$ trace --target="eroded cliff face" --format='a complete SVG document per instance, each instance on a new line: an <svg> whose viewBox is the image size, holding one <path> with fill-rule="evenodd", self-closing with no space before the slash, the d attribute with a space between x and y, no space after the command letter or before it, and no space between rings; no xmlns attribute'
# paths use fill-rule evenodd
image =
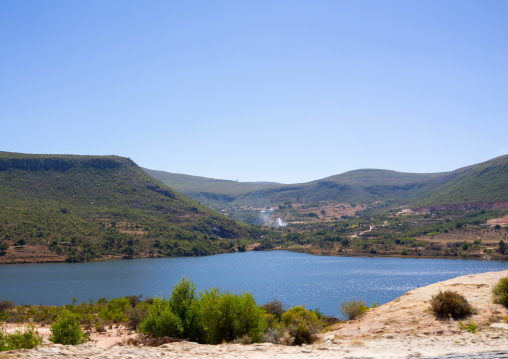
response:
<svg viewBox="0 0 508 359"><path fill-rule="evenodd" d="M0 171L6 171L12 169L17 169L33 171L46 170L51 170L64 172L78 165L87 168L105 169L110 168L119 168L122 164L120 161L108 158L99 158L82 160L74 159L52 158L9 158L7 159L0 159Z"/></svg>
<svg viewBox="0 0 508 359"><path fill-rule="evenodd" d="M431 212L448 211L454 211L475 210L490 209L494 210L499 209L508 209L508 201L499 201L495 202L480 202L466 203L456 204L442 205L430 206L413 209L413 211L421 213Z"/></svg>
<svg viewBox="0 0 508 359"><path fill-rule="evenodd" d="M33 159L28 158L24 159L0 159L0 171L4 171L12 169L30 170L31 171L46 170L67 171L75 166L75 161L70 160L58 159Z"/></svg>

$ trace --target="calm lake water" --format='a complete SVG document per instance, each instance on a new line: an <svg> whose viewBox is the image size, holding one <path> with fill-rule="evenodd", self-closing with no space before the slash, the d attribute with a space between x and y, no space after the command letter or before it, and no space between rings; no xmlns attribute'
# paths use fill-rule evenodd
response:
<svg viewBox="0 0 508 359"><path fill-rule="evenodd" d="M227 254L205 257L165 258L122 260L71 264L65 263L0 265L0 299L14 300L17 304L46 305L62 305L71 303L73 297L78 298L78 303L102 297L109 299L127 295L168 296L173 286L184 276L195 282L199 290L215 287L230 291L251 292L260 304L276 298L289 306L305 304L308 309L320 308L326 315L339 316L337 305L344 299L363 299L369 304L377 301L381 304L388 302L415 288L462 275L508 269L508 262L463 260L395 258L353 258L320 256L284 251L270 251Z"/></svg>

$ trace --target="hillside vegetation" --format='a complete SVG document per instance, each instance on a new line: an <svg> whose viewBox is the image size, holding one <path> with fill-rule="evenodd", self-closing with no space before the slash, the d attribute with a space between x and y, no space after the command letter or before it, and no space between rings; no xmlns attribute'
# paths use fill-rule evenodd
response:
<svg viewBox="0 0 508 359"><path fill-rule="evenodd" d="M164 185L148 175L130 159L112 156L36 155L0 152L0 261L16 261L17 253L32 245L39 251L48 250L66 261L86 261L104 257L167 256L203 255L233 251L249 242L249 238L260 235L253 227L234 221L207 208Z"/></svg>
<svg viewBox="0 0 508 359"><path fill-rule="evenodd" d="M425 206L451 204L478 202L487 202L508 201L508 154L482 163L464 168L450 173L449 177L453 177L446 181L444 179L441 185L431 192L416 198L413 202L413 206Z"/></svg>
<svg viewBox="0 0 508 359"><path fill-rule="evenodd" d="M151 176L157 179L168 186L212 208L229 204L239 197L253 191L282 186L281 184L272 182L240 182L229 180L222 180L189 175L172 173L147 169L142 169Z"/></svg>
<svg viewBox="0 0 508 359"><path fill-rule="evenodd" d="M171 187L178 188L178 181L182 181L182 191L197 200L213 208L224 206L249 206L256 207L275 206L290 202L295 203L331 202L338 203L364 203L381 202L394 206L406 205L413 208L438 205L467 203L472 202L491 202L508 201L508 154L482 163L443 173L405 173L387 170L369 169L355 170L305 183L284 185L265 182L259 183L241 183L194 177L190 179L174 176L181 176L158 171L148 172ZM193 179L199 178L199 182Z"/></svg>

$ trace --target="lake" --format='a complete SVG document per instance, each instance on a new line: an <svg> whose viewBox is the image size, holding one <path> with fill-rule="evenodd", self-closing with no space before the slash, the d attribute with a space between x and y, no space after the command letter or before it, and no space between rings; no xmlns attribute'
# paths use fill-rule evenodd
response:
<svg viewBox="0 0 508 359"><path fill-rule="evenodd" d="M78 298L78 303L102 297L109 299L127 295L168 296L173 286L184 276L195 282L199 290L215 287L228 291L251 292L260 304L276 299L290 306L305 304L308 309L318 308L325 314L339 317L338 304L346 299L363 299L369 304L375 302L386 303L415 288L463 275L508 269L508 262L441 259L333 257L285 251L269 251L226 254L204 257L162 258L101 261L103 262L0 265L0 299L14 300L17 304L46 305L62 305L71 303L73 297Z"/></svg>

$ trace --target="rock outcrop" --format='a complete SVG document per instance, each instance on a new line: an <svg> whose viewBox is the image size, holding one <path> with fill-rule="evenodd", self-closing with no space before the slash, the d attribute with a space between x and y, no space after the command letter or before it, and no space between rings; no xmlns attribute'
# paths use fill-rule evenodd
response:
<svg viewBox="0 0 508 359"><path fill-rule="evenodd" d="M499 201L495 202L482 202L464 203L458 204L440 205L430 206L413 209L413 211L421 213L433 212L448 211L454 211L477 210L487 209L491 210L504 209L508 209L508 201Z"/></svg>

